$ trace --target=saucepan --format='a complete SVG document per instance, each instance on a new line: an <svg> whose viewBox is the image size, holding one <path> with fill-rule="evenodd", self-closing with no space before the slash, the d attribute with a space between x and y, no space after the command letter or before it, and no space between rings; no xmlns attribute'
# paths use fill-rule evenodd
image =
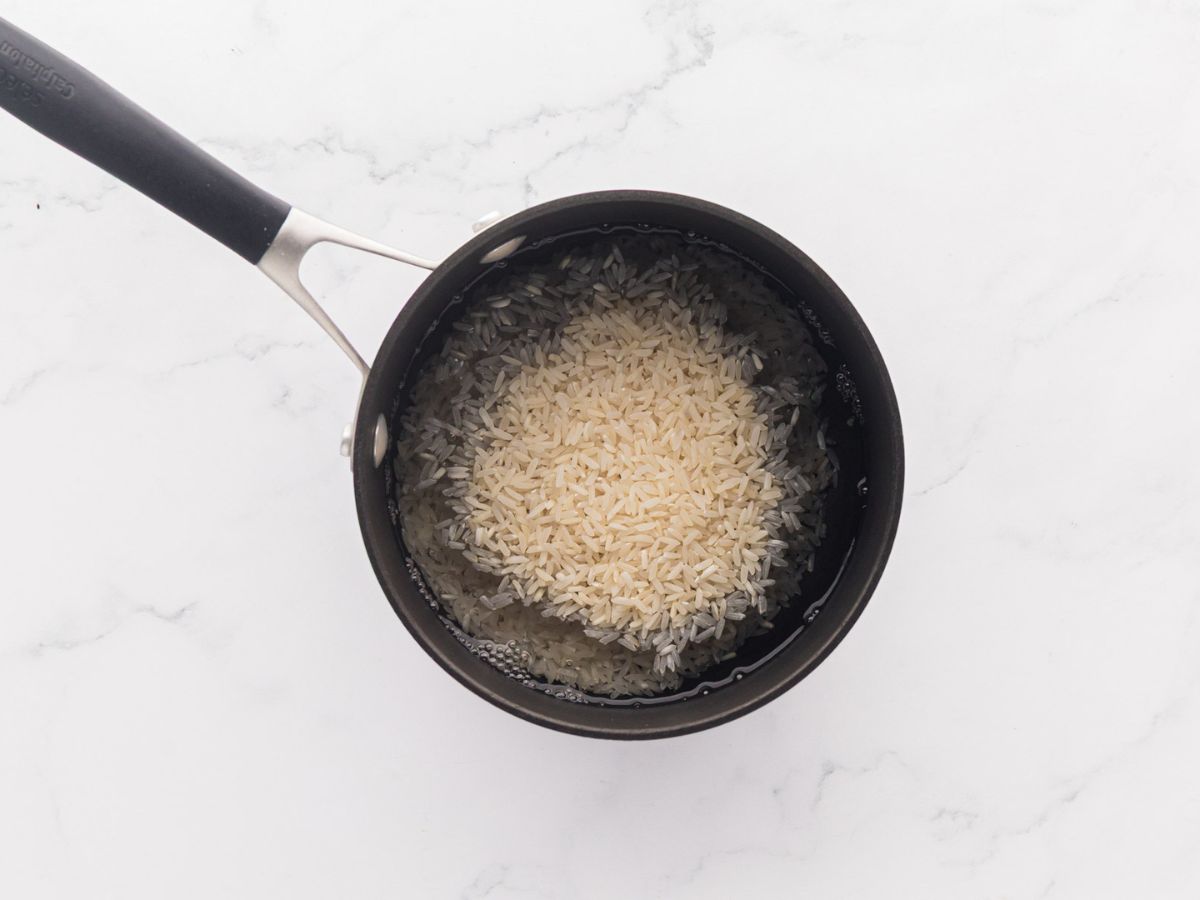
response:
<svg viewBox="0 0 1200 900"><path fill-rule="evenodd" d="M437 264L323 221L258 188L49 46L0 19L0 106L38 131L112 174L219 241L269 277L319 323L362 374L362 384L355 415L341 446L350 459L359 523L368 556L391 607L421 647L458 681L496 706L536 724L580 735L625 739L680 735L729 721L779 696L811 672L843 638L862 612L884 569L899 522L904 460L899 410L883 357L859 315L840 289L809 257L769 228L739 213L695 198L653 191L624 190L572 195L494 221ZM796 305L815 333L834 385L825 402L831 439L838 443L841 478L827 506L828 531L804 584L809 600L781 613L774 629L747 642L724 668L670 696L618 703L594 700L526 679L514 679L472 650L425 588L406 548L396 506L395 442L415 372L445 338L464 292L495 268L534 259L561 236L595 231L640 233L663 229L700 237L735 253L769 277L785 301ZM306 251L320 242L331 242L432 270L410 298L398 298L396 318L369 366L301 282L299 268Z"/></svg>

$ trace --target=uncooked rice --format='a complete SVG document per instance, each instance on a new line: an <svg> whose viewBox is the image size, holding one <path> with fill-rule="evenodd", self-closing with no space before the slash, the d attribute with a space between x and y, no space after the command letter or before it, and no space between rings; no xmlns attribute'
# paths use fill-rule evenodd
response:
<svg viewBox="0 0 1200 900"><path fill-rule="evenodd" d="M619 237L559 252L549 265L516 268L470 303L414 385L396 456L402 536L424 579L471 647L521 678L541 679L603 696L642 695L672 690L716 661L729 660L746 637L770 627L770 620L798 590L821 535L821 496L836 476L817 411L827 375L803 322L747 265L711 247L657 235Z"/></svg>

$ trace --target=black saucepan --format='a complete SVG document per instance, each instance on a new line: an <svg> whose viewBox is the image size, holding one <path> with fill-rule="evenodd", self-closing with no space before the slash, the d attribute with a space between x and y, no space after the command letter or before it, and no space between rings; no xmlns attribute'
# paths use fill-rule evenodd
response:
<svg viewBox="0 0 1200 900"><path fill-rule="evenodd" d="M899 520L904 464L899 412L885 364L869 332L843 293L805 254L763 225L722 207L688 197L647 191L614 191L573 196L543 204L493 223L437 266L316 219L257 188L53 49L0 19L0 107L154 199L257 266L314 316L363 372L364 382L354 427L343 445L351 457L359 522L369 557L391 606L421 646L453 677L490 702L529 721L575 734L626 739L679 735L728 721L777 697L815 668L851 628L876 586L890 551ZM763 272L785 300L797 306L809 324L834 381L822 411L838 453L840 478L826 506L827 535L803 584L805 595L780 614L772 631L749 640L733 660L695 679L673 696L632 701L604 701L514 680L474 653L459 638L416 574L401 537L394 498L394 440L413 375L437 348L459 305L453 301L506 265L535 264L554 244L582 234L664 231L719 245ZM369 368L299 281L299 262L309 247L324 240L434 269L401 310Z"/></svg>

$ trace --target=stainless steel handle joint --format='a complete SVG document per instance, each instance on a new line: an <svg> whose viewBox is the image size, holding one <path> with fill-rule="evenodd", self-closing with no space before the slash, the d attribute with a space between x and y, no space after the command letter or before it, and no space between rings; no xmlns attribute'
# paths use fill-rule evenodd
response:
<svg viewBox="0 0 1200 900"><path fill-rule="evenodd" d="M301 281L300 267L307 252L319 243L328 242L368 252L430 270L436 269L437 263L390 247L327 222L296 208L292 208L272 243L256 266L315 320L358 369L361 375L360 398L371 368L341 330ZM373 450L377 467L382 461L388 442L386 422L381 418L377 424ZM349 440L343 437L342 452L347 456L353 452L354 423L348 428Z"/></svg>

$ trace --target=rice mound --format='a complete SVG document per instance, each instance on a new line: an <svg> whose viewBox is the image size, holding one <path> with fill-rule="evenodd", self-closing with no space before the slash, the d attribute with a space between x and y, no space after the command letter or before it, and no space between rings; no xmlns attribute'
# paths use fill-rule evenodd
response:
<svg viewBox="0 0 1200 900"><path fill-rule="evenodd" d="M556 257L556 265L512 272L495 293L474 298L414 387L396 458L401 529L408 549L438 601L455 619L470 647L527 675L610 696L657 693L733 654L748 635L768 628L775 613L794 594L822 533L821 496L837 474L817 414L826 371L798 314L781 304L758 275L716 250L657 237L638 241L626 238ZM741 328L728 327L732 309Z"/></svg>
<svg viewBox="0 0 1200 900"><path fill-rule="evenodd" d="M558 350L547 355L542 349L504 385L494 412L482 411L483 436L490 442L475 454L471 470L451 473L466 478L467 534L477 568L506 578L521 602L547 604L559 618L574 617L592 627L646 638L671 628L690 627L701 612L723 620L728 596L740 590L753 601L764 591L758 572L769 535L762 516L783 497L783 486L767 471L769 426L722 335L712 322L694 324L691 310L666 299L609 302L599 295L565 326ZM708 623L693 640L706 640L715 628ZM669 655L676 647L664 642L659 653Z"/></svg>

